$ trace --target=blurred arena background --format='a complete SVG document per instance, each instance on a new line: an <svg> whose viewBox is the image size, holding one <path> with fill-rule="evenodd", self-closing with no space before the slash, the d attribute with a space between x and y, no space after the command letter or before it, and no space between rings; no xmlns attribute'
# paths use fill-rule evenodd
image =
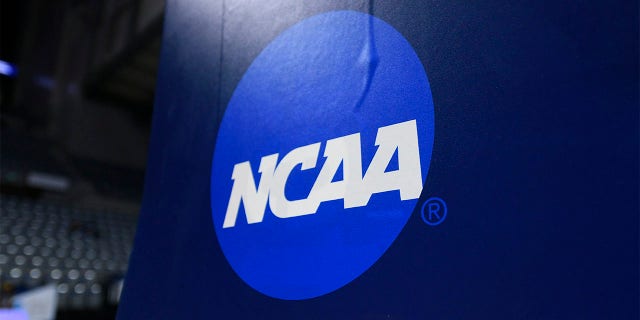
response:
<svg viewBox="0 0 640 320"><path fill-rule="evenodd" d="M23 297L38 288L56 292L44 302L55 304L55 319L110 319L114 317L135 231L138 211L141 202L163 20L164 0L69 0L63 1L24 0L0 2L0 309L6 311L17 306L20 300L32 319L49 319L47 314L35 316Z"/></svg>

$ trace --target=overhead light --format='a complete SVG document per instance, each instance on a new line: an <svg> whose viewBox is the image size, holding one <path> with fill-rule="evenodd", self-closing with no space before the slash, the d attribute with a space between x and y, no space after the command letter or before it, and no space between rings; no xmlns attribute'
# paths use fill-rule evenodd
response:
<svg viewBox="0 0 640 320"><path fill-rule="evenodd" d="M0 60L0 74L10 77L14 77L16 76L18 72L17 67L10 63L2 60Z"/></svg>

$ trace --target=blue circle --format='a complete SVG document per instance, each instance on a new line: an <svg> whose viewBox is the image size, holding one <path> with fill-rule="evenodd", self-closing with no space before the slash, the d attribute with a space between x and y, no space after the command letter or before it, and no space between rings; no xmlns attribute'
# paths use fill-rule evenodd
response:
<svg viewBox="0 0 640 320"><path fill-rule="evenodd" d="M423 221L427 224L431 226L436 226L442 223L446 219L448 210L446 203L440 198L436 197L432 197L427 200L423 204L421 208L421 216ZM425 218L425 214L429 217L430 213L428 209L426 213L425 212L425 208L427 208L427 204L437 203L442 210L438 210L438 213L442 216L439 216L438 220L433 221L426 217Z"/></svg>
<svg viewBox="0 0 640 320"><path fill-rule="evenodd" d="M422 63L407 40L390 25L370 15L351 11L335 11L308 18L286 30L268 45L252 63L238 85L227 107L218 132L211 173L211 204L214 227L223 253L237 275L255 290L272 297L289 300L298 300L316 297L337 290L362 274L380 258L402 230L419 199L401 200L398 190L373 194L366 206L345 209L343 199L323 202L315 214L289 218L276 218L267 204L262 222L248 224L242 202L234 227L222 228L233 185L232 173L236 164L248 161L257 187L262 176L258 169L263 156L279 154L278 161L295 148L322 142L315 168L302 171L299 165L292 170L284 191L288 200L302 199L307 196L325 160L323 153L327 140L358 133L361 140L362 170L366 171L377 149L375 144L378 128L412 120L416 121L421 168L422 186L427 176L432 151L434 131L433 104L429 84Z"/></svg>

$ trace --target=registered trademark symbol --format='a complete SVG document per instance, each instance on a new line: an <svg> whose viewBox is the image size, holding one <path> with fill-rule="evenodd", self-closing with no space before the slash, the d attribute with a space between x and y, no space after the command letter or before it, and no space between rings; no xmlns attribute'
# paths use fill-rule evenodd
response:
<svg viewBox="0 0 640 320"><path fill-rule="evenodd" d="M427 224L431 226L436 226L442 223L446 219L447 213L447 207L445 201L437 197L433 197L426 200L422 206L421 215L423 221Z"/></svg>

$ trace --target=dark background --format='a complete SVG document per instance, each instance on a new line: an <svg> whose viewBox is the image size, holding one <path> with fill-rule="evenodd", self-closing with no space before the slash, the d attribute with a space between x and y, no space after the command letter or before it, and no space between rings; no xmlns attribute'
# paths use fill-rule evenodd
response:
<svg viewBox="0 0 640 320"><path fill-rule="evenodd" d="M126 271L142 195L165 5L164 0L71 0L57 1L35 0L0 1L0 60L11 65L15 71L0 73L0 307L9 307L13 295L52 282L58 292L58 319L114 319L122 277ZM63 184L39 183L37 177Z"/></svg>
<svg viewBox="0 0 640 320"><path fill-rule="evenodd" d="M638 8L636 2L505 2L459 3L431 1L371 2L251 2L169 1L167 8L143 206L120 311L121 318L170 318L359 319L449 319L453 318L542 319L638 319ZM435 145L424 197L439 196L449 204L449 218L435 229L424 224L417 210L388 252L369 270L339 291L301 302L271 299L251 289L235 275L219 249L211 222L209 188L211 156L219 122L237 83L255 57L277 34L306 17L338 8L368 12L388 22L408 39L425 66L434 99L436 123Z"/></svg>

